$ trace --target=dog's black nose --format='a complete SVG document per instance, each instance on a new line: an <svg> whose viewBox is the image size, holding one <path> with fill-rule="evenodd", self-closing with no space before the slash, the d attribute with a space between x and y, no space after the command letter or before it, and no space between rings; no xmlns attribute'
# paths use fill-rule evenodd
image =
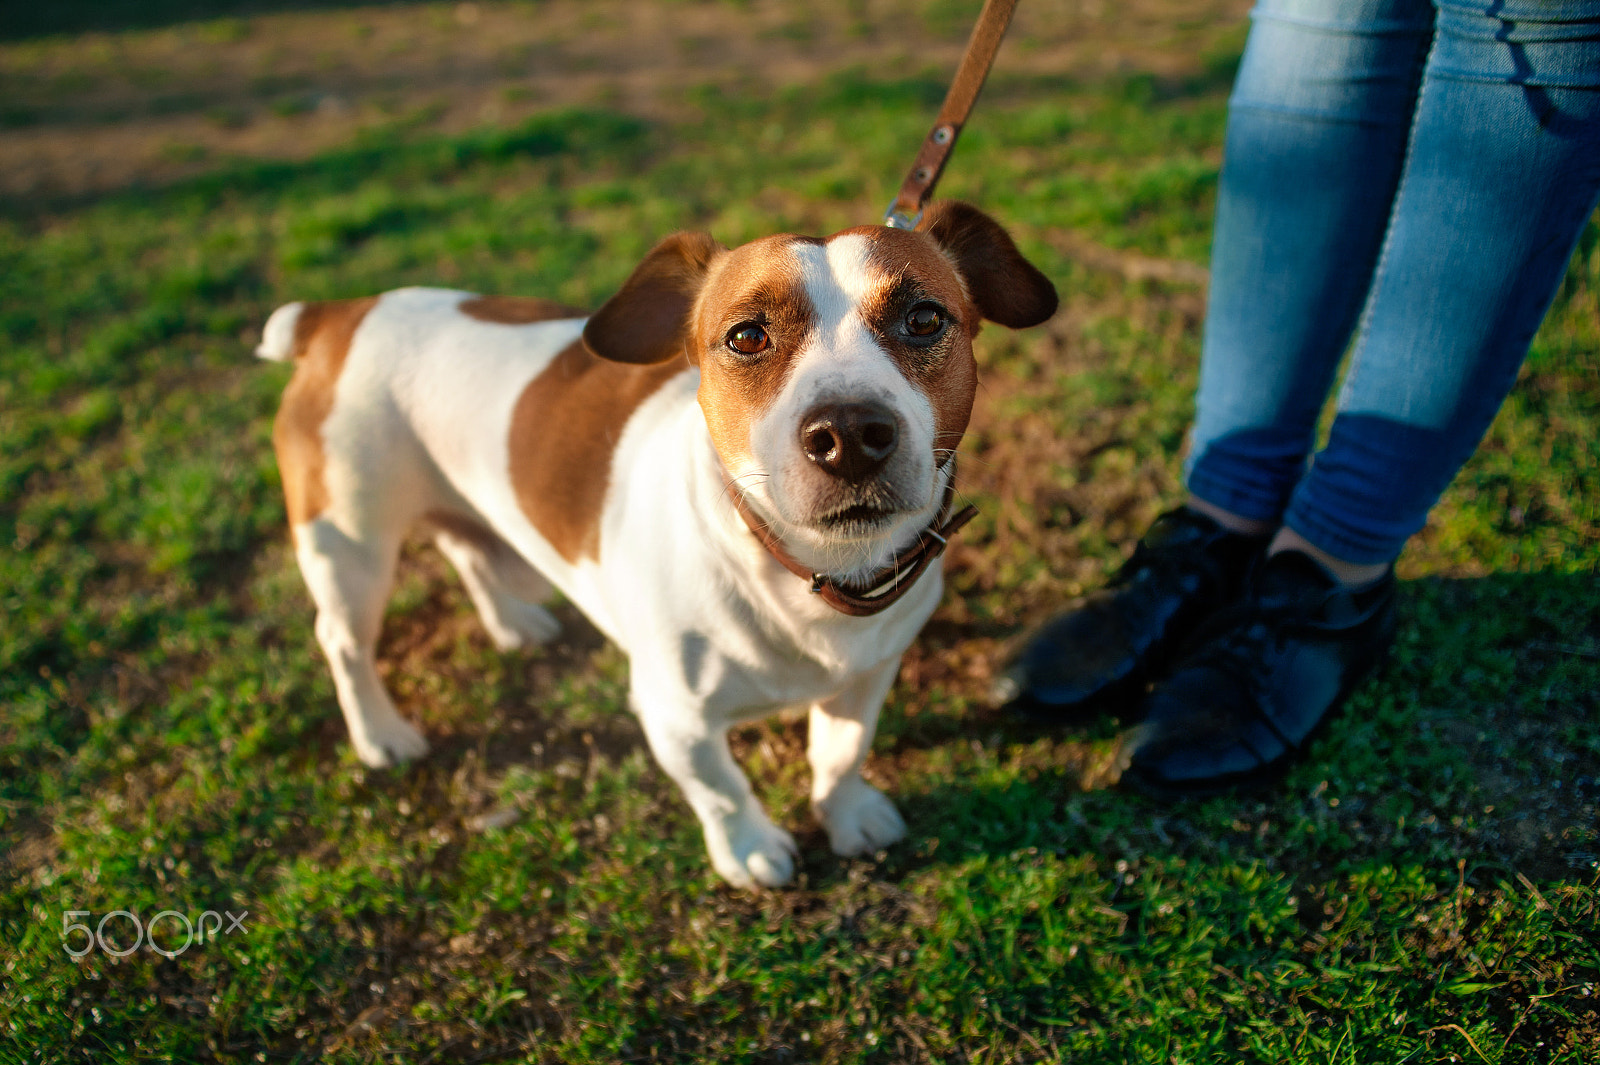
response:
<svg viewBox="0 0 1600 1065"><path fill-rule="evenodd" d="M895 416L887 407L874 402L828 404L815 409L804 419L800 430L801 446L808 457L829 474L851 483L859 483L876 473L896 450L898 439L898 425Z"/></svg>

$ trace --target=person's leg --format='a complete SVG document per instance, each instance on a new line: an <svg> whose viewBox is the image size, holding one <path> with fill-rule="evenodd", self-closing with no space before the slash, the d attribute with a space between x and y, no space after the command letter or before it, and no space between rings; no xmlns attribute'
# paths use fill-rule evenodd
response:
<svg viewBox="0 0 1600 1065"><path fill-rule="evenodd" d="M1147 700L1148 720L1131 753L1133 778L1161 790L1204 791L1257 779L1283 767L1379 661L1394 626L1392 561L1479 439L1510 387L1600 189L1600 1L1483 0L1475 5L1443 2L1395 205L1329 444L1296 488L1281 531L1239 605L1218 616ZM1363 568L1382 575L1366 587L1353 587Z"/></svg>
<svg viewBox="0 0 1600 1065"><path fill-rule="evenodd" d="M1244 574L1275 528L1312 445L1316 420L1367 289L1403 158L1407 130L1433 19L1428 0L1262 0L1257 8L1230 107L1218 208L1197 420L1192 439L1189 505L1159 518L1111 584L1074 604L1039 630L1008 665L993 694L1034 716L1067 717L1142 695L1144 685L1200 620L1236 596Z"/></svg>
<svg viewBox="0 0 1600 1065"><path fill-rule="evenodd" d="M1341 563L1382 567L1393 560L1475 448L1510 389L1600 191L1600 2L1481 1L1478 5L1442 3L1438 32L1419 106L1408 164L1328 443L1294 493L1286 515L1285 544L1303 543ZM1494 8L1493 18L1470 10Z"/></svg>
<svg viewBox="0 0 1600 1065"><path fill-rule="evenodd" d="M1268 531L1277 525L1312 448L1317 420L1368 290L1400 175L1421 72L1432 32L1433 10L1426 0L1263 0L1253 14L1254 23L1230 103L1213 243L1210 288L1187 479L1194 508L1239 531Z"/></svg>

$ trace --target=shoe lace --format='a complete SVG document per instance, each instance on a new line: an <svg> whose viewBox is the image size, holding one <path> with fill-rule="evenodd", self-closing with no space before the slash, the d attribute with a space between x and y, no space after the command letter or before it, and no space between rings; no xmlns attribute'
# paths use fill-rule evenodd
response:
<svg viewBox="0 0 1600 1065"><path fill-rule="evenodd" d="M1268 662L1283 654L1288 640L1294 636L1326 631L1332 627L1316 619L1319 612L1310 597L1262 597L1256 573L1241 599L1207 619L1190 637L1178 657L1184 667L1211 671L1241 686L1251 697L1250 703L1259 709L1253 718L1268 729L1288 750L1298 751L1303 743L1288 736L1262 707L1268 684Z"/></svg>
<svg viewBox="0 0 1600 1065"><path fill-rule="evenodd" d="M1257 691L1261 682L1260 651L1270 646L1273 651L1282 651L1285 635L1284 628L1272 623L1284 617L1283 608L1269 609L1257 602L1246 600L1228 607L1209 618L1192 634L1180 656L1185 666L1208 667L1219 671Z"/></svg>
<svg viewBox="0 0 1600 1065"><path fill-rule="evenodd" d="M1274 623L1283 620L1284 609L1245 600L1214 616L1191 636L1189 653L1179 656L1185 667L1209 672L1238 687L1249 696L1244 705L1256 708L1250 717L1271 732L1287 751L1297 752L1301 745L1282 730L1262 705L1268 687L1265 666L1268 647L1274 656L1282 653L1287 634L1285 625ZM1268 758L1246 734L1238 736L1264 761Z"/></svg>

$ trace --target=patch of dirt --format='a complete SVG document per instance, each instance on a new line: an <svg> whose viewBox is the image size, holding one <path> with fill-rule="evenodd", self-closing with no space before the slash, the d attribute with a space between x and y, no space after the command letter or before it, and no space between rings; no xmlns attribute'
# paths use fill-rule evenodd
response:
<svg viewBox="0 0 1600 1065"><path fill-rule="evenodd" d="M26 201L88 195L193 176L234 158L299 160L347 143L363 131L399 122L444 134L487 125L512 125L534 113L572 105L599 105L648 118L691 118L697 93L707 87L732 96L816 82L831 72L864 67L883 77L954 71L971 24L965 8L947 17L909 0L841 0L801 7L772 0L664 4L633 0L546 0L536 6L507 2L376 6L280 13L167 28L0 43L0 198ZM1007 74L1095 77L1126 71L1172 78L1193 77L1242 24L1249 0L1125 0L1038 0L1020 7L997 69Z"/></svg>
<svg viewBox="0 0 1600 1065"><path fill-rule="evenodd" d="M402 554L396 583L420 582L427 592L424 603L388 615L377 653L379 671L403 715L422 725L434 750L429 758L447 764L475 751L486 772L498 773L512 765L535 764L541 766L570 760L588 765L597 756L616 763L641 746L644 738L630 713L620 709L575 726L544 708L563 697L556 690L563 684L594 682L619 656L581 613L569 605L554 608L563 632L547 645L508 653L490 722L459 722L433 711L431 694L441 689L461 692L478 680L475 663L462 663L457 654L465 644L476 659L490 642L456 575L441 554L428 545L413 542ZM336 720L331 749L346 741L342 720Z"/></svg>
<svg viewBox="0 0 1600 1065"><path fill-rule="evenodd" d="M1141 285L1144 291L1065 284L1061 310L1028 345L1026 360L984 368L981 393L963 446L961 489L996 500L992 534L966 535L951 547L947 571L962 598L948 598L908 662L906 675L920 686L935 684L975 697L986 689L1023 628L1043 620L1069 599L1100 583L1110 568L1102 550L1086 549L1090 540L1120 545L1125 551L1180 490L1172 452L1130 446L1151 433L1149 400L1130 376L1121 394L1090 405L1071 433L1062 433L1054 397L1088 368L1106 370L1114 360L1094 337L1091 322L1111 319L1136 320L1172 339L1198 331L1204 294L1201 286ZM1049 232L1045 239L1080 249L1079 264L1096 272L1119 274L1157 270L1175 277L1187 264L1128 255ZM1182 432L1176 420L1168 431Z"/></svg>

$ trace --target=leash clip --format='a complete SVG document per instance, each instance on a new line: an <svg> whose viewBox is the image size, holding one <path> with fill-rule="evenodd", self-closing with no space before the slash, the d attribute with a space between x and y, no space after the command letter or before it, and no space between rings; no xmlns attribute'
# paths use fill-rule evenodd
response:
<svg viewBox="0 0 1600 1065"><path fill-rule="evenodd" d="M919 223L923 216L923 211L919 209L914 215L909 215L899 209L899 199L891 202L886 211L883 224L889 228L909 230L914 230Z"/></svg>

